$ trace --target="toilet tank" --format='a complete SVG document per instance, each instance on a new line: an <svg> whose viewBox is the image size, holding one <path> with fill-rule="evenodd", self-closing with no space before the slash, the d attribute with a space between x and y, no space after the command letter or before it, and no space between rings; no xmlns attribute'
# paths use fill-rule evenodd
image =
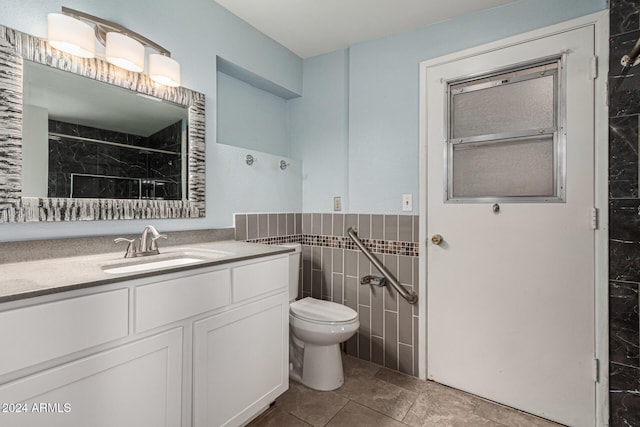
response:
<svg viewBox="0 0 640 427"><path fill-rule="evenodd" d="M298 295L299 273L301 258L301 244L295 243L296 244L282 244L281 246L295 249L289 255L289 300L292 301L296 299Z"/></svg>

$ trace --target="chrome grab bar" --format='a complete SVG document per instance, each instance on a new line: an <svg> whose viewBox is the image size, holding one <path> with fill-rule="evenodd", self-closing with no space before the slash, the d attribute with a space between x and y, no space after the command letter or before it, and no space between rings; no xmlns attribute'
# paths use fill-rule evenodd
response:
<svg viewBox="0 0 640 427"><path fill-rule="evenodd" d="M415 304L418 300L418 296L412 291L407 291L398 281L393 275L375 256L369 249L367 249L356 233L353 227L348 227L347 232L350 238L369 260L384 276L389 284L406 300L411 304Z"/></svg>

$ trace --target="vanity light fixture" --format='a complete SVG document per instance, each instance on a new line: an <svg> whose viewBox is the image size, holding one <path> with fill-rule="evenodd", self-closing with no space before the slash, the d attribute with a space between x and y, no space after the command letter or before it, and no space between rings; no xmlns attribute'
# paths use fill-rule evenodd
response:
<svg viewBox="0 0 640 427"><path fill-rule="evenodd" d="M144 69L144 46L136 40L126 35L116 32L108 32L106 35L105 54L106 60L114 65L127 70L135 72L142 72Z"/></svg>
<svg viewBox="0 0 640 427"><path fill-rule="evenodd" d="M49 44L55 48L73 55L85 58L91 58L95 57L95 47L94 30L90 25L66 15L56 13L52 13L47 16L48 26L48 36Z"/></svg>
<svg viewBox="0 0 640 427"><path fill-rule="evenodd" d="M105 60L117 66L133 72L144 72L145 48L151 48L159 53L149 55L148 74L152 80L163 85L175 87L180 86L180 64L171 58L168 50L141 35L115 23L70 8L62 7L62 13L53 13L48 15L48 40L52 47L67 53L85 58L95 58L95 39L105 46Z"/></svg>
<svg viewBox="0 0 640 427"><path fill-rule="evenodd" d="M174 87L180 85L180 64L168 56L161 54L151 54L149 57L149 72L150 78L160 84Z"/></svg>

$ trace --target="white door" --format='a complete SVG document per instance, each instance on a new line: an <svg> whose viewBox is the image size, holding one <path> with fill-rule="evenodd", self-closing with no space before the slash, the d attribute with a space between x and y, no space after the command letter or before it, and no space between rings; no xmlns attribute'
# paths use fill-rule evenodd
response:
<svg viewBox="0 0 640 427"><path fill-rule="evenodd" d="M593 426L595 418L594 345L594 231L590 220L594 201L594 83L591 68L594 51L594 28L586 27L432 66L426 70L427 209L427 378L571 426ZM485 82L495 86L508 81L509 77L527 73L521 69L557 59L557 126L538 130L541 135L548 135L546 155L518 142L537 140L531 136L492 146L498 150L475 153L464 150L448 155L453 143L474 141L474 137L453 140L448 124L465 117L481 130L490 128L512 113L518 122L534 123L537 110L535 95L524 107L516 101L502 101L500 93L487 106L499 113L494 117L480 119L467 111L448 113L449 109L483 105L473 100L454 105L449 88L462 81L461 90ZM516 71L497 83L489 77L500 71ZM510 128L512 120L503 123L506 135L529 135ZM506 160L500 158L500 148L516 147ZM431 236L438 234L444 238L439 246L431 242ZM495 194L487 194L493 182ZM496 201L500 212L493 212ZM517 194L513 197L491 197ZM485 81L473 80L489 76Z"/></svg>

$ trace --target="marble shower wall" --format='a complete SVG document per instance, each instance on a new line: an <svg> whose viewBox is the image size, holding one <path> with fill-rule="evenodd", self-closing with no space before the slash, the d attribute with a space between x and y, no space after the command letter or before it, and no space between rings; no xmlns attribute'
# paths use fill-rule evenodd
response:
<svg viewBox="0 0 640 427"><path fill-rule="evenodd" d="M292 242L302 243L302 265L299 292L300 297L310 296L343 304L352 308L358 312L361 325L357 334L344 344L344 350L349 354L414 376L418 376L418 306L409 304L392 290L359 284L359 278L370 274L381 275L348 238L346 231L350 225L358 230L358 235L364 242L405 287L418 293L418 216L398 215L343 214L312 214L271 213L267 214L239 214L235 215L236 239L273 244Z"/></svg>
<svg viewBox="0 0 640 427"><path fill-rule="evenodd" d="M122 199L152 199L181 200L181 148L182 122L177 122L148 137L111 131L53 120L49 120L49 132L57 134L49 137L49 160L48 197L71 198L72 174L74 179L72 197ZM148 148L161 151L147 151L143 148Z"/></svg>
<svg viewBox="0 0 640 427"><path fill-rule="evenodd" d="M639 305L640 267L640 206L638 170L639 166L638 158L640 107L640 65L624 71L619 63L622 56L629 53L640 36L640 2L631 0L611 0L610 9L609 120L609 287L610 369L610 422L612 427L621 426L640 425L640 328Z"/></svg>

